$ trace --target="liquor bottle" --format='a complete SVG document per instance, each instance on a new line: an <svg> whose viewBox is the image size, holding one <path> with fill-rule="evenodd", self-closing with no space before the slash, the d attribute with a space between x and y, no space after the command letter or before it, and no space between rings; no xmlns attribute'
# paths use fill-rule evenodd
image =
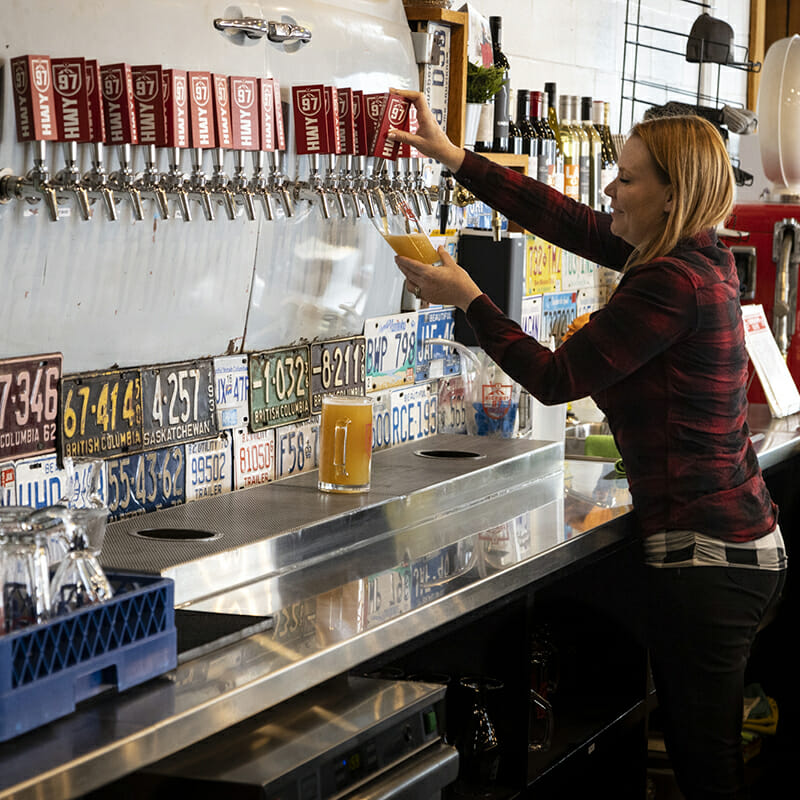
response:
<svg viewBox="0 0 800 800"><path fill-rule="evenodd" d="M545 83L546 117L549 126L555 138L556 146L556 153L554 187L563 193L565 189L564 162L564 156L563 147L560 134L558 116L556 109L557 96L556 83L552 82Z"/></svg>
<svg viewBox="0 0 800 800"><path fill-rule="evenodd" d="M584 96L581 100L581 125L589 140L590 152L590 205L596 210L600 210L602 205L602 199L604 195L602 181L601 169L602 157L602 142L599 133L594 126L592 120L593 109L592 98Z"/></svg>
<svg viewBox="0 0 800 800"><path fill-rule="evenodd" d="M537 138L538 144L538 170L537 179L553 187L556 186L557 144L555 135L548 122L545 111L545 98L543 92L533 91L531 95L530 115Z"/></svg>
<svg viewBox="0 0 800 800"><path fill-rule="evenodd" d="M505 153L509 151L509 63L502 49L502 18L498 16L489 16L493 50L494 66L501 68L504 72L503 83L501 88L494 98L494 132L492 148L494 152Z"/></svg>
<svg viewBox="0 0 800 800"><path fill-rule="evenodd" d="M580 201L580 141L572 129L570 110L570 97L563 94L559 99L559 112L558 116L560 139L564 162L564 194L574 200Z"/></svg>
<svg viewBox="0 0 800 800"><path fill-rule="evenodd" d="M602 145L601 152L601 210L606 211L610 210L610 199L603 190L615 179L617 172L616 155L608 124L608 103L601 101L593 101L593 123L600 136Z"/></svg>
<svg viewBox="0 0 800 800"><path fill-rule="evenodd" d="M578 142L579 156L579 195L580 201L588 205L592 204L590 189L591 185L590 174L590 159L591 155L589 138L580 121L580 114L579 97L570 95L570 119L573 132Z"/></svg>

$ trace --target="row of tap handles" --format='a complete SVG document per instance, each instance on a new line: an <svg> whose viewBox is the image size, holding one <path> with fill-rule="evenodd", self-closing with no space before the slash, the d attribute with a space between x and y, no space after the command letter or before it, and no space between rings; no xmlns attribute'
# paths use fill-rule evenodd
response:
<svg viewBox="0 0 800 800"><path fill-rule="evenodd" d="M193 220L193 206L198 204L206 220L214 220L220 207L231 221L242 211L252 221L259 205L268 221L276 218L276 205L287 219L293 216L297 202L311 201L325 219L400 214L405 203L419 216L433 214L433 201L439 199L441 233L445 232L453 184L452 176L444 172L441 186L425 185L422 156L411 149L405 152L385 136L390 127L400 127L411 114L408 102L392 94L368 95L353 90L316 86L291 87L297 148L294 178L287 174L281 91L273 78L236 78L205 73L118 64L101 67L95 61L29 55L11 59L18 141L31 145L33 166L23 175L0 169L0 203L16 198L33 204L43 202L52 221L59 220L59 208L71 203L84 221L92 218L92 206L100 201L109 220L118 220L118 204L126 199L135 220L145 219L144 201L150 201L161 218L168 219L174 207L185 222ZM361 127L361 138L369 137L369 147L359 149L347 137L359 135L355 120L349 129L339 125L340 115L334 115L335 137L324 108L327 101L345 116L371 113L373 130ZM51 177L47 145L63 148L63 166ZM107 149L114 148L118 163L112 171L106 165ZM184 150L190 153L191 169L184 172ZM81 155L92 163L88 171L81 171ZM321 143L317 123L327 129ZM211 169L207 171L206 152L211 152ZM225 168L231 152L230 175ZM136 155L144 160L137 170Z"/></svg>

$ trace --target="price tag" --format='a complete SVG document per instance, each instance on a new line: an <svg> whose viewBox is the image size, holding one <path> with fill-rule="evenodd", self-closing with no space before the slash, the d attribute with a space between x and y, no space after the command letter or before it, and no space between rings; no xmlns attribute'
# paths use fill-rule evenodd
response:
<svg viewBox="0 0 800 800"><path fill-rule="evenodd" d="M65 377L62 381L61 402L61 428L62 456L76 458L96 457L101 458L141 450L143 445L142 414L142 384L139 370L112 370L106 372L90 373Z"/></svg>
<svg viewBox="0 0 800 800"><path fill-rule="evenodd" d="M144 449L150 449L215 437L218 432L215 403L215 391L213 375L213 363L211 359L192 361L142 368L143 422Z"/></svg>
<svg viewBox="0 0 800 800"><path fill-rule="evenodd" d="M91 481L94 464L87 462L74 462L71 475L67 468L58 467L57 456L53 454L45 457L19 460L15 466L15 492L12 504L41 508L63 502L75 507L84 507L92 504L91 491ZM104 464L100 471L95 495L105 503L107 490L106 468Z"/></svg>
<svg viewBox="0 0 800 800"><path fill-rule="evenodd" d="M247 355L220 356L214 359L215 400L217 413L218 427L222 429L231 429L247 426L249 419L248 399L249 395L247 359Z"/></svg>
<svg viewBox="0 0 800 800"><path fill-rule="evenodd" d="M392 444L391 405L391 391L372 393L373 401L373 451L389 448Z"/></svg>
<svg viewBox="0 0 800 800"><path fill-rule="evenodd" d="M455 350L441 345L426 345L426 340L436 338L452 340L454 335L455 319L455 308L439 308L437 309L422 310L418 312L417 345L417 353L415 377L417 383L435 378L458 373L460 369L460 360Z"/></svg>
<svg viewBox="0 0 800 800"><path fill-rule="evenodd" d="M250 428L254 431L305 419L310 416L310 403L308 378L310 353L307 345L250 354L248 363L250 396Z"/></svg>
<svg viewBox="0 0 800 800"><path fill-rule="evenodd" d="M269 482L275 479L275 431L271 429L254 432L250 432L245 429L238 429L233 432L234 485L237 490Z"/></svg>
<svg viewBox="0 0 800 800"><path fill-rule="evenodd" d="M277 477L282 478L319 468L318 466L319 416L315 416L307 421L279 427L275 430L276 440L276 463Z"/></svg>
<svg viewBox="0 0 800 800"><path fill-rule="evenodd" d="M465 393L463 376L453 376L448 378L440 378L438 389L438 434L459 434L466 433Z"/></svg>
<svg viewBox="0 0 800 800"><path fill-rule="evenodd" d="M413 384L416 358L417 313L413 313L374 318L365 321L364 333L366 342L366 385L368 391L376 391L401 385Z"/></svg>
<svg viewBox="0 0 800 800"><path fill-rule="evenodd" d="M233 483L232 438L226 431L215 438L186 444L186 480L185 485L187 502L232 491Z"/></svg>
<svg viewBox="0 0 800 800"><path fill-rule="evenodd" d="M364 337L351 338L312 343L310 352L311 356L311 414L318 414L321 410L323 397L329 395L363 395L365 391L365 351L366 345Z"/></svg>
<svg viewBox="0 0 800 800"><path fill-rule="evenodd" d="M411 610L410 569L408 565L401 565L368 578L367 617L367 627L379 624Z"/></svg>
<svg viewBox="0 0 800 800"><path fill-rule="evenodd" d="M107 504L112 519L134 514L146 513L185 502L186 460L184 444L142 453L138 453L109 460L107 466L108 496Z"/></svg>
<svg viewBox="0 0 800 800"><path fill-rule="evenodd" d="M58 388L62 370L62 357L59 353L33 357L8 359L0 361L0 461L55 451L57 442L56 426L59 404Z"/></svg>
<svg viewBox="0 0 800 800"><path fill-rule="evenodd" d="M428 383L392 390L391 395L392 444L396 445L418 440L434 435L437 430L437 410L438 392L434 390L432 384Z"/></svg>

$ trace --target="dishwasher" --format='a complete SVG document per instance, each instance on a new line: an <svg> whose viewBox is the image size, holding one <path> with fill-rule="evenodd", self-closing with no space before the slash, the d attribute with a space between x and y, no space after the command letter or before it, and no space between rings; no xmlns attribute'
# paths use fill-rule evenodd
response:
<svg viewBox="0 0 800 800"><path fill-rule="evenodd" d="M127 788L150 798L174 798L179 791L195 800L206 798L277 800L438 800L444 788L455 781L458 771L458 751L443 740L445 687L441 685L344 675L309 690L273 708L156 763L124 780Z"/></svg>

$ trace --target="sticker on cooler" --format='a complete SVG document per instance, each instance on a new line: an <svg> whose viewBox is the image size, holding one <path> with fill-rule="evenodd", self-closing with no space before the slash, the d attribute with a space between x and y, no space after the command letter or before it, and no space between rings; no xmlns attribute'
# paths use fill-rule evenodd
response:
<svg viewBox="0 0 800 800"><path fill-rule="evenodd" d="M233 485L233 473L231 436L224 432L215 438L186 444L186 501L190 501L232 491Z"/></svg>
<svg viewBox="0 0 800 800"><path fill-rule="evenodd" d="M437 431L437 415L438 393L430 383L392 390L391 398L392 446L418 440L434 435Z"/></svg>

